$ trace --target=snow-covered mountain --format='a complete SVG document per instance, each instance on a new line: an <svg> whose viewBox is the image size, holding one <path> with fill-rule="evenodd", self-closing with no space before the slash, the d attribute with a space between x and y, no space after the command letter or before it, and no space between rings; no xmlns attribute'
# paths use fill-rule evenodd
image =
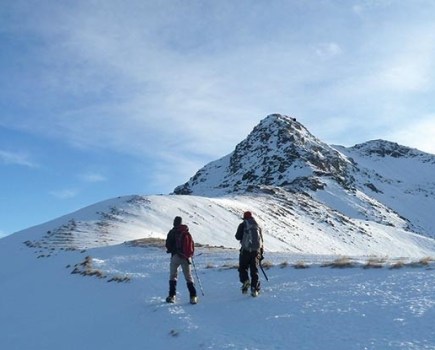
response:
<svg viewBox="0 0 435 350"><path fill-rule="evenodd" d="M134 195L110 199L0 239L0 348L9 350L34 349L55 350L60 349L274 349L334 350L373 349L435 349L435 335L432 325L435 315L435 287L433 270L435 258L434 221L432 214L435 207L435 156L382 140L372 141L349 148L327 145L316 138L301 124L292 118L275 114L265 118L232 153L204 167L186 183L177 187L171 195ZM196 243L196 252L193 265L200 298L199 304L190 306L181 271L176 305L168 305L164 301L168 288L168 271L169 259L162 243L177 214L188 224ZM237 273L239 247L234 235L244 210L251 210L264 229L267 282L261 275L262 291L258 298L242 295ZM334 269L347 266L353 269Z"/></svg>
<svg viewBox="0 0 435 350"><path fill-rule="evenodd" d="M372 141L349 148L338 146L329 146L314 136L300 123L293 118L273 113L260 122L244 141L238 144L232 153L203 167L187 182L173 190L177 194L190 194L204 196L252 192L271 192L283 190L289 193L306 194L310 201L315 200L352 218L362 219L419 233L431 237L435 237L435 217L432 212L435 207L435 156L390 142L381 140Z"/></svg>
<svg viewBox="0 0 435 350"><path fill-rule="evenodd" d="M357 165L355 177L357 188L368 196L382 203L391 210L397 213L408 222L407 229L416 232L435 238L435 216L433 215L435 206L435 156L418 150L381 140L374 140L348 148L336 146L334 147L353 160Z"/></svg>
<svg viewBox="0 0 435 350"><path fill-rule="evenodd" d="M266 186L283 187L290 189L305 187L318 187L316 179L322 177L329 177L346 186L352 186L353 180L351 174L354 165L349 159L333 148L322 142L314 136L300 123L293 118L277 114L272 114L262 120L244 140L238 144L233 152L226 156L203 167L186 183L176 188L173 193L180 194L191 194L209 196L249 191Z"/></svg>
<svg viewBox="0 0 435 350"><path fill-rule="evenodd" d="M283 251L308 254L334 254L358 256L401 256L416 257L434 254L435 219L433 215L435 204L435 156L382 140L372 141L349 148L327 145L314 136L300 123L293 118L273 113L263 119L244 140L237 145L232 153L203 167L189 181L175 189L172 195L152 196L128 196L107 200L58 219L18 233L30 248L40 248L42 255L52 249L81 249L116 244L144 237L161 239L165 237L174 216L180 215L189 223L198 244L236 248L238 243L233 236L243 211L251 209L264 227L266 246L269 251Z"/></svg>

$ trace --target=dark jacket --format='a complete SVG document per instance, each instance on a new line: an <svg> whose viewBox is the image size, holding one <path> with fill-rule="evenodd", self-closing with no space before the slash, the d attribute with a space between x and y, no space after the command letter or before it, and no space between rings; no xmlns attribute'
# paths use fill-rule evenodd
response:
<svg viewBox="0 0 435 350"><path fill-rule="evenodd" d="M245 230L245 221L251 221L251 220L256 223L255 219L253 218L249 218L251 219L246 219L241 222L238 226L236 233L235 238L241 242L242 242L243 237ZM261 247L260 249L261 255L263 252L263 247ZM262 238L262 231L260 227L260 234Z"/></svg>
<svg viewBox="0 0 435 350"><path fill-rule="evenodd" d="M243 237L245 228L245 223L246 221L251 222L253 222L257 224L258 225L255 219L254 218L250 218L248 219L244 219L239 225L237 229L236 235L235 236L237 240L241 241ZM260 230L261 232L261 227Z"/></svg>
<svg viewBox="0 0 435 350"><path fill-rule="evenodd" d="M237 240L241 241L243 237L245 225L245 222L244 221L240 223L237 229L237 231L235 237Z"/></svg>

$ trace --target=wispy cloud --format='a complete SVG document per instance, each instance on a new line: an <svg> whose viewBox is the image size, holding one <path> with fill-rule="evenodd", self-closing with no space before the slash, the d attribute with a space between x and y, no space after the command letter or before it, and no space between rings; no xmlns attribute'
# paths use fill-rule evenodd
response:
<svg viewBox="0 0 435 350"><path fill-rule="evenodd" d="M434 27L423 11L399 2L363 1L353 7L334 1L322 2L317 9L307 3L279 1L273 6L256 1L247 7L238 2L226 1L217 2L206 9L195 2L172 4L169 12L166 5L153 2L132 1L128 7L111 1L102 3L79 3L67 8L54 2L49 3L56 16L22 21L21 32L38 36L45 45L35 50L38 54L32 63L41 77L35 90L40 91L41 105L51 106L25 122L11 118L8 122L24 126L37 132L64 140L78 147L103 149L168 160L191 156L195 159L211 159L228 153L252 128L259 120L270 113L279 112L298 115L308 127L322 126L320 136L342 142L352 136L352 129L358 128L359 137L369 136L391 124L392 119L399 123L412 113L427 114L418 94L433 94ZM331 120L337 121L338 128L330 129ZM430 1L424 2L429 10L434 8ZM25 14L32 10L23 5ZM240 13L244 13L244 20L240 21Z"/></svg>
<svg viewBox="0 0 435 350"><path fill-rule="evenodd" d="M435 155L435 145L434 141L435 131L435 114L422 116L410 118L406 126L407 127L393 128L389 136L389 139L404 145L416 148Z"/></svg>
<svg viewBox="0 0 435 350"><path fill-rule="evenodd" d="M80 192L76 189L65 189L61 190L51 191L50 194L51 195L59 199L70 199L76 197L79 193Z"/></svg>
<svg viewBox="0 0 435 350"><path fill-rule="evenodd" d="M80 174L79 177L82 181L90 183L94 183L107 181L107 178L101 174L92 172L87 172L89 173Z"/></svg>
<svg viewBox="0 0 435 350"><path fill-rule="evenodd" d="M37 164L31 161L29 156L27 154L19 152L9 152L11 151L0 150L0 162L7 165L16 165L28 167L37 167Z"/></svg>
<svg viewBox="0 0 435 350"><path fill-rule="evenodd" d="M342 48L337 43L333 42L327 42L329 43L324 43L318 44L314 46L314 50L315 54L322 58L331 58L338 55L342 53Z"/></svg>
<svg viewBox="0 0 435 350"><path fill-rule="evenodd" d="M390 51L382 60L378 60L379 69L372 74L370 84L379 91L403 93L413 93L424 92L434 87L433 86L435 51L435 34L433 34L435 27L430 26L416 29L412 29L410 33L404 34L396 40L394 45L388 44Z"/></svg>

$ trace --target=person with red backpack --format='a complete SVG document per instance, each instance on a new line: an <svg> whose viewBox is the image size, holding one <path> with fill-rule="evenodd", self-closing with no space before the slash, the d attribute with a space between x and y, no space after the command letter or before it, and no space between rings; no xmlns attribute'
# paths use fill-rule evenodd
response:
<svg viewBox="0 0 435 350"><path fill-rule="evenodd" d="M239 267L238 269L240 282L242 283L242 293L246 294L251 286L251 295L254 297L258 296L260 289L260 283L258 269L260 265L260 262L263 258L263 241L262 230L261 228L253 217L251 211L246 211L243 216L243 222L239 224L235 237L241 244L239 259ZM249 270L251 279L249 279L248 270Z"/></svg>
<svg viewBox="0 0 435 350"><path fill-rule="evenodd" d="M198 299L191 268L191 259L194 253L194 243L187 225L182 224L182 217L176 216L173 222L173 228L168 232L166 240L166 247L167 253L171 253L169 284L169 294L165 301L171 304L175 302L178 273L179 266L181 266L187 285L190 297L190 304L197 304Z"/></svg>

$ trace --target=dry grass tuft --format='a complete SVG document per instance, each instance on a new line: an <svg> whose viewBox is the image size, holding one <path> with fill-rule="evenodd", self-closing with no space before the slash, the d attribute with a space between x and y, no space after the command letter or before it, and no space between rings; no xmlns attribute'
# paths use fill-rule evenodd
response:
<svg viewBox="0 0 435 350"><path fill-rule="evenodd" d="M370 258L367 262L363 267L364 269L375 268L382 268L386 262L385 259L381 258Z"/></svg>
<svg viewBox="0 0 435 350"><path fill-rule="evenodd" d="M309 268L309 264L308 266L305 262L301 261L296 262L293 266L296 269L304 269Z"/></svg>
<svg viewBox="0 0 435 350"><path fill-rule="evenodd" d="M216 267L216 266L211 263L207 263L206 267L204 268L208 269L212 269Z"/></svg>
<svg viewBox="0 0 435 350"><path fill-rule="evenodd" d="M289 266L289 265L288 261L285 261L279 264L280 269L281 268L285 268Z"/></svg>
<svg viewBox="0 0 435 350"><path fill-rule="evenodd" d="M262 267L267 270L273 267L274 266L272 262L268 261L265 261L261 262Z"/></svg>
<svg viewBox="0 0 435 350"><path fill-rule="evenodd" d="M90 256L86 256L83 262L80 263L75 265L73 270L70 274L80 274L84 276L94 276L98 278L106 278L106 277L102 271L97 269L94 269L92 265L92 257Z"/></svg>
<svg viewBox="0 0 435 350"><path fill-rule="evenodd" d="M343 257L339 258L330 263L326 263L320 266L323 267L342 268L348 268L355 267L354 263L353 263L349 257Z"/></svg>
<svg viewBox="0 0 435 350"><path fill-rule="evenodd" d="M131 278L128 276L114 276L107 281L108 282L113 282L122 283L126 283L131 281Z"/></svg>
<svg viewBox="0 0 435 350"><path fill-rule="evenodd" d="M404 267L405 265L406 264L402 261L398 261L396 262L390 266L390 269L399 269Z"/></svg>
<svg viewBox="0 0 435 350"><path fill-rule="evenodd" d="M419 268L426 267L430 266L430 265L435 259L431 257L424 257L417 261L413 261L408 263L406 263L402 261L398 261L390 266L390 269L396 269L404 267Z"/></svg>
<svg viewBox="0 0 435 350"><path fill-rule="evenodd" d="M422 267L426 267L430 265L430 263L434 260L430 257L426 257L424 258L423 258L418 261L412 262L408 264L411 267L417 268Z"/></svg>
<svg viewBox="0 0 435 350"><path fill-rule="evenodd" d="M103 279L107 278L103 271L93 268L93 260L91 256L86 256L83 262L76 264L71 274L79 274L85 276L93 276L98 278ZM124 282L131 282L131 278L128 276L113 276L106 282L115 282L119 283Z"/></svg>
<svg viewBox="0 0 435 350"><path fill-rule="evenodd" d="M431 257L427 257L420 259L419 262L422 266L426 266L430 265L431 262L435 261L435 259Z"/></svg>
<svg viewBox="0 0 435 350"><path fill-rule="evenodd" d="M164 248L165 246L165 239L149 237L147 238L143 238L126 242L127 245L130 245L136 247L151 247Z"/></svg>
<svg viewBox="0 0 435 350"><path fill-rule="evenodd" d="M238 264L230 263L227 263L223 264L221 268L224 269L238 269L239 265Z"/></svg>

